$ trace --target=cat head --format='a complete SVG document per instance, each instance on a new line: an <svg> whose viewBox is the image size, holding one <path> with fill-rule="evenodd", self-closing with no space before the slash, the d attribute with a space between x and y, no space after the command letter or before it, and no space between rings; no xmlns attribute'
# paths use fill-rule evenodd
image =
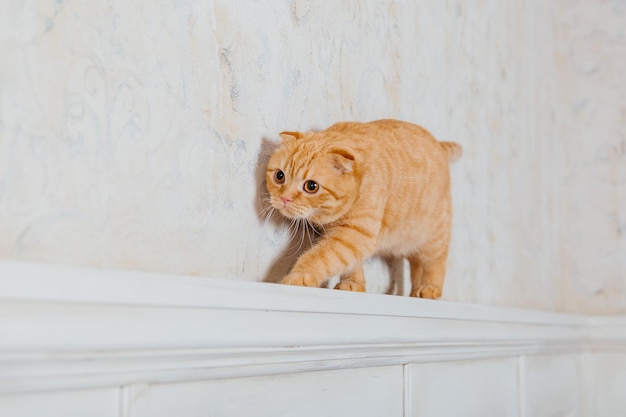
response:
<svg viewBox="0 0 626 417"><path fill-rule="evenodd" d="M284 216L291 219L307 219L316 224L324 225L337 220L347 213L356 199L358 192L358 181L353 153L348 150L333 145L321 137L322 133L281 132L283 140L271 156L266 173L266 182L270 197L270 204Z"/></svg>

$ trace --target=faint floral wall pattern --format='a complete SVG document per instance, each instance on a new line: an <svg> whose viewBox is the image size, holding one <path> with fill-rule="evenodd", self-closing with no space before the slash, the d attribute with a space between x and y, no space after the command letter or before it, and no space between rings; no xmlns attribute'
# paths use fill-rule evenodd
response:
<svg viewBox="0 0 626 417"><path fill-rule="evenodd" d="M582 309L596 311L626 310L626 0L615 1L559 1L559 20L556 29L559 41L556 58L560 84L560 113L557 119L562 146L557 156L563 171L557 194L560 203L559 210L562 224L560 236L562 258L563 306L570 310Z"/></svg>
<svg viewBox="0 0 626 417"><path fill-rule="evenodd" d="M275 282L289 265L279 259L289 252L288 229L259 216L263 163L280 130L319 129L339 120L370 120L391 116L423 125L441 140L456 140L466 148L464 158L452 168L455 209L454 234L444 299L547 309L616 312L626 309L626 151L625 54L626 1L554 1L393 1L371 0L331 2L271 0L249 1L150 1L6 0L0 6L0 258ZM385 292L389 285L385 269L374 261L369 267L369 292Z"/></svg>

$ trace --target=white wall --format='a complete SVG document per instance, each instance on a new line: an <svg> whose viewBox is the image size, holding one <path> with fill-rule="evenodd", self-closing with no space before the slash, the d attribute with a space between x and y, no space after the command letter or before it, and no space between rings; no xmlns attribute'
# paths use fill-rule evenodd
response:
<svg viewBox="0 0 626 417"><path fill-rule="evenodd" d="M276 140L278 130L322 128L338 120L369 120L390 116L422 124L443 140L456 140L465 146L465 157L452 170L455 206L454 237L444 297L451 300L550 309L616 312L626 308L624 274L624 226L624 98L617 87L623 79L623 1L449 1L395 2L378 0L334 2L284 1L93 2L40 0L31 2L7 0L0 7L0 258L190 274L246 280L278 280L285 270L286 229L259 220L257 211L264 153L263 140ZM369 291L384 292L387 286L382 267L372 267Z"/></svg>
<svg viewBox="0 0 626 417"><path fill-rule="evenodd" d="M562 220L561 237L561 276L570 278L563 281L563 309L605 312L613 310L626 311L626 41L626 1L560 1L555 29L559 42L555 57L561 84L559 96L561 110L557 116L563 146L558 153L563 172L558 194L560 216Z"/></svg>

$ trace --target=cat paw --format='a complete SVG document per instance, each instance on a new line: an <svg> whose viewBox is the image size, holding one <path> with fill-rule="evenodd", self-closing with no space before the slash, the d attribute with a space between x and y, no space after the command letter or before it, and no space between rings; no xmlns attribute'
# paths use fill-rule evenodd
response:
<svg viewBox="0 0 626 417"><path fill-rule="evenodd" d="M342 280L344 281L341 281L335 285L334 289L350 291L361 292L365 292L365 286L359 282L347 280Z"/></svg>
<svg viewBox="0 0 626 417"><path fill-rule="evenodd" d="M423 298L436 299L440 298L442 294L441 288L428 284L424 284L412 289L410 296L413 297Z"/></svg>
<svg viewBox="0 0 626 417"><path fill-rule="evenodd" d="M283 279L282 283L288 285L303 286L318 287L319 285L318 281L309 275L307 274L291 273Z"/></svg>

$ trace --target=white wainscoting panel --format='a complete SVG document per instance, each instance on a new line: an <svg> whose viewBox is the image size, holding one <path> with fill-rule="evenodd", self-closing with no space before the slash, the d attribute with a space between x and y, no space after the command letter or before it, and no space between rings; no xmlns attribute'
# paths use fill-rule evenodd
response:
<svg viewBox="0 0 626 417"><path fill-rule="evenodd" d="M185 383L153 385L139 388L144 392L133 396L129 417L169 417L174 416L197 417L213 416L228 417L253 416L260 417L317 417L322 416L403 417L402 366L394 366L301 373L273 376Z"/></svg>
<svg viewBox="0 0 626 417"><path fill-rule="evenodd" d="M55 391L44 393L9 395L0 395L0 416L7 417L118 417L120 413L120 388L109 388L108 389L86 390L71 390L59 392Z"/></svg>
<svg viewBox="0 0 626 417"><path fill-rule="evenodd" d="M588 369L590 372L588 388L591 397L590 406L590 411L592 416L603 417L626 417L626 349L619 353L598 353L591 355L587 355Z"/></svg>
<svg viewBox="0 0 626 417"><path fill-rule="evenodd" d="M582 417L583 401L582 403L583 393L581 387L580 355L538 355L537 356L521 357L520 362L521 383L524 394L522 399L525 412L522 417Z"/></svg>
<svg viewBox="0 0 626 417"><path fill-rule="evenodd" d="M519 412L518 387L518 380L516 362L515 358L504 358L502 359L465 361L411 365L407 392L410 397L411 411L407 416L416 417L448 417L452 416L475 417L495 416L502 417L517 417Z"/></svg>
<svg viewBox="0 0 626 417"><path fill-rule="evenodd" d="M442 416L597 417L626 415L626 367L626 319L622 317L599 317L491 307L376 294L369 294L195 277L75 268L0 261L0 416L95 416L109 417L210 416L398 416L431 417Z"/></svg>

